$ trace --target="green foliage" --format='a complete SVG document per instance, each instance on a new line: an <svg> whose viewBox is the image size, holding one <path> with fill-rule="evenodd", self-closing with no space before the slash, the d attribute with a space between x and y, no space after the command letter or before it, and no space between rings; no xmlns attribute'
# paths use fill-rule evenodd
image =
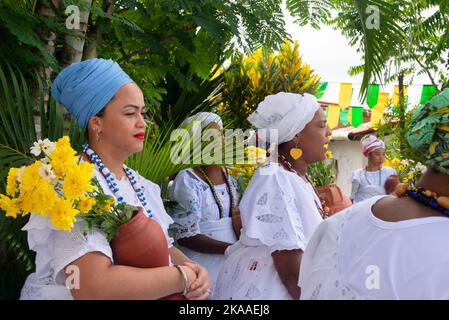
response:
<svg viewBox="0 0 449 320"><path fill-rule="evenodd" d="M398 52L397 45L404 42L406 39L403 29L404 21L404 17L401 13L404 9L404 1L360 0L355 1L349 0L333 1L338 14L334 19L330 20L329 24L333 25L340 30L350 39L350 45L357 45L359 51L364 55L363 76L361 88L361 96L364 97L369 83L374 79L381 79L387 62L392 56L394 52ZM377 24L375 18L378 11L379 14Z"/></svg>
<svg viewBox="0 0 449 320"><path fill-rule="evenodd" d="M333 159L327 159L322 161L308 165L307 173L312 182L313 186L316 187L323 186L335 183L334 164Z"/></svg>
<svg viewBox="0 0 449 320"><path fill-rule="evenodd" d="M305 92L315 94L319 85L319 78L310 67L308 64L303 63L302 59L299 54L297 41L293 44L286 39L276 55L271 52L268 48L261 48L252 54L246 55L236 55L232 61L231 65L225 72L225 82L222 94L223 103L218 110L226 112L225 117L234 119L234 125L243 128L250 126L246 120L250 113L254 111L259 103L268 95L284 91L286 92L301 93Z"/></svg>
<svg viewBox="0 0 449 320"><path fill-rule="evenodd" d="M378 131L379 137L386 142L386 155L388 159L392 159L396 158L403 159L408 159L416 162L425 163L425 157L420 153L411 147L406 138L407 130L411 121L414 108L405 113L404 126L400 125L399 115L394 106L390 106L384 114L384 124L379 124Z"/></svg>

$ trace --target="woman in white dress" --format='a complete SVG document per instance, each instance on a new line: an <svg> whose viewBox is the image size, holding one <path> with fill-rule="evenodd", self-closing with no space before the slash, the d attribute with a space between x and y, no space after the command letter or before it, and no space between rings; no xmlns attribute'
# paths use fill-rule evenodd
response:
<svg viewBox="0 0 449 320"><path fill-rule="evenodd" d="M449 88L415 110L407 135L408 140L411 146L426 156L428 169L418 183L416 189L401 183L395 190L399 197L391 196L378 196L356 204L350 208L324 221L317 229L306 249L302 260L299 284L301 288L301 299L449 299L449 276L447 270L449 259L447 245L449 239L449 131Z"/></svg>
<svg viewBox="0 0 449 320"><path fill-rule="evenodd" d="M303 250L312 234L325 215L320 201L306 175L307 165L324 159L327 150L324 146L328 141L330 130L326 125L326 117L315 97L309 94L281 93L268 96L259 105L257 109L248 119L261 133L263 129L277 129L279 146L278 152L273 152L267 164L257 169L241 200L240 209L243 226L240 239L226 250L226 259L219 274L213 295L213 299L298 299L300 291L297 283L299 266Z"/></svg>
<svg viewBox="0 0 449 320"><path fill-rule="evenodd" d="M174 247L167 231L172 220L164 210L158 186L142 177L136 172L123 165L125 161L131 154L142 151L146 127L142 113L145 111L144 98L140 89L116 63L110 60L98 59L91 59L70 66L63 70L54 81L52 87L52 95L58 102L62 103L88 133L88 142L81 157L85 161L92 161L95 165L95 175L105 192L115 197L117 202L123 201L129 204L142 207L146 213L159 223L165 235L170 254L170 266L153 268L137 268L114 264L112 251L104 233L95 227L92 233L84 234L82 230L82 222L79 218L71 232L55 230L47 218L32 215L24 228L28 233L29 248L36 252L36 271L28 276L21 293L21 299L157 299L183 291L188 299L207 299L210 291L210 283L207 270L192 262ZM104 168L108 168L111 173L110 179L118 185L112 191L105 179ZM78 277L78 285L69 286L65 283L69 276ZM98 155L100 163L92 160L94 154ZM136 194L136 188L143 190L143 194Z"/></svg>
<svg viewBox="0 0 449 320"><path fill-rule="evenodd" d="M384 167L382 165L385 161L385 144L383 141L372 135L364 136L361 141L363 150L363 155L368 158L368 163L365 168L354 171L350 178L352 185L351 197L353 204L369 198L380 195L386 195L387 193L385 186L387 180L391 175L396 175L396 171L389 167Z"/></svg>
<svg viewBox="0 0 449 320"><path fill-rule="evenodd" d="M208 270L212 283L214 283L225 257L224 253L228 246L237 241L237 236L233 227L233 218L236 218L239 198L238 187L235 179L229 174L224 166L218 165L206 165L180 171L170 187L170 199L179 204L169 213L175 222L170 228L177 242L179 249L191 259L199 263ZM211 128L219 130L223 129L222 121L217 114L206 112L201 112L185 120L183 127L187 126L194 121L198 121L202 129Z"/></svg>

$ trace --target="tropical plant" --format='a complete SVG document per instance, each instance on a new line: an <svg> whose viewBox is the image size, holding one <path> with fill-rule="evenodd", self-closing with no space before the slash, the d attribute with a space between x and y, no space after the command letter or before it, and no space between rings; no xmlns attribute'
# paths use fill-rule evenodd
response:
<svg viewBox="0 0 449 320"><path fill-rule="evenodd" d="M299 55L298 42L293 44L286 39L276 55L266 48L262 48L251 54L246 55L238 54L232 61L231 65L224 73L224 86L221 95L223 101L218 110L225 113L228 118L232 118L236 120L235 126L248 127L246 119L257 107L257 106L267 95L277 93L283 91L297 93L315 93L319 85L319 78L310 67L309 65L304 63Z"/></svg>
<svg viewBox="0 0 449 320"><path fill-rule="evenodd" d="M318 162L308 165L307 170L307 174L311 181L313 186L317 187L329 185L335 183L335 179L336 179L334 171L335 165L335 161L333 158L331 151L327 151L326 155L326 159L322 160L323 161Z"/></svg>

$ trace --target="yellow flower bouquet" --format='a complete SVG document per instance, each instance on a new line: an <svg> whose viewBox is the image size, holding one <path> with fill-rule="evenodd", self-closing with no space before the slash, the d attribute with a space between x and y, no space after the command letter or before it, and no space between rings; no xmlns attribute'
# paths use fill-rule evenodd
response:
<svg viewBox="0 0 449 320"><path fill-rule="evenodd" d="M78 216L81 215L84 221L84 231L87 232L96 225L105 232L110 241L117 233L119 225L131 219L133 213L136 208L122 203L115 205L115 198L104 193L94 175L94 165L87 162L81 162L75 151L71 146L69 138L65 136L53 143L47 139L36 141L30 151L36 157L35 161L28 165L20 168L10 168L7 176L6 189L6 194L0 194L0 209L6 212L6 217L17 218L31 213L47 217L53 226L58 230L71 231Z"/></svg>
<svg viewBox="0 0 449 320"><path fill-rule="evenodd" d="M422 175L426 168L424 165L419 162L409 159L400 159L397 157L390 159L387 158L384 164L385 166L390 167L396 170L401 182L405 183L412 182L416 182Z"/></svg>

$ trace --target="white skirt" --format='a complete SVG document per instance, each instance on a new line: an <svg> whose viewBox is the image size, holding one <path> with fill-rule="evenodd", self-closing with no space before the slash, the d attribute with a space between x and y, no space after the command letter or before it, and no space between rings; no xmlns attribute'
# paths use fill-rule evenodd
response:
<svg viewBox="0 0 449 320"><path fill-rule="evenodd" d="M226 259L221 269L216 282L216 286L211 299L218 300L291 300L293 299L282 282L276 270L272 256L267 247L263 245L257 240L247 238L242 232L246 245L242 243L242 239L227 249L226 254Z"/></svg>

